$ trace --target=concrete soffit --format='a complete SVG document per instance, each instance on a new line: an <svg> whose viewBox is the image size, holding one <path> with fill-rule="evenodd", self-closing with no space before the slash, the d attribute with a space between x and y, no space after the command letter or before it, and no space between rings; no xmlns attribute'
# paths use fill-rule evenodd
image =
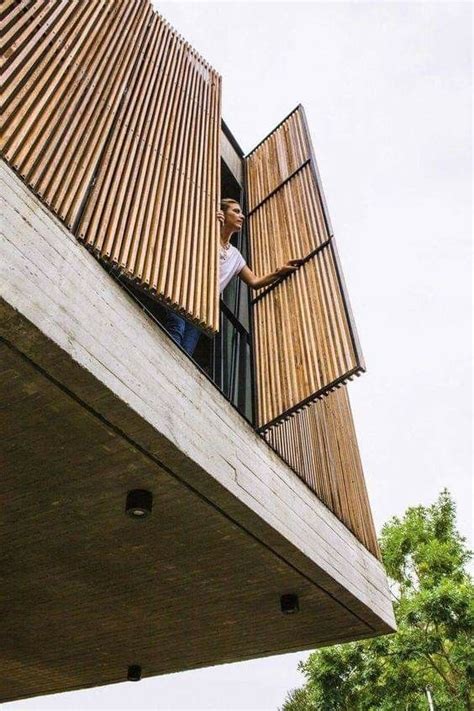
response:
<svg viewBox="0 0 474 711"><path fill-rule="evenodd" d="M6 483L14 507L21 504L30 515L8 517L8 531L28 553L24 566L11 564L8 580L12 596L11 635L18 633L19 620L29 619L37 641L44 634L44 665L63 665L61 674L44 684L31 671L38 666L38 644L25 637L21 643L27 664L6 655L17 683L14 692L0 692L7 699L122 680L120 670L134 653L131 630L144 624L140 651L149 675L322 645L390 632L395 626L384 568L316 497L152 321L141 310L5 164L1 163L2 232L0 242L0 333L4 357L2 373L3 393L16 415L12 417ZM157 513L148 529L142 527L133 542L123 510L123 498L130 486L153 488ZM84 641L57 661L49 633L55 619ZM63 596L43 598L26 566L41 580L45 564L62 580ZM271 601L297 589L303 607L290 626ZM98 677L85 658L99 628L103 646ZM71 518L60 517L61 490L69 503ZM78 607L76 616L60 612L65 600ZM14 612L24 590L30 603ZM139 557L143 566L140 575L129 575ZM167 615L158 614L158 600L166 599ZM98 610L112 617L94 623ZM43 625L45 610L50 613L50 627ZM57 526L55 538L45 534Z"/></svg>

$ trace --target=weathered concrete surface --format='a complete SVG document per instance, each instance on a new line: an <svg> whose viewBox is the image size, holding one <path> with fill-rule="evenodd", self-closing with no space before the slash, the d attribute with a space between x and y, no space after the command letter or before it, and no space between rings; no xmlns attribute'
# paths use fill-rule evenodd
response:
<svg viewBox="0 0 474 711"><path fill-rule="evenodd" d="M3 700L124 680L129 664L142 664L144 676L299 649L388 632L395 624L383 567L291 471L162 332L2 163L1 167L2 229L0 252L0 333L3 339L1 367L2 402L8 405L10 415L2 425L5 465L2 469L2 551L6 610L1 641L3 666L0 695ZM148 488L154 492L154 514L146 521L134 522L123 514L126 492L132 488ZM299 594L301 610L296 616L283 616L279 609L279 595L290 591Z"/></svg>

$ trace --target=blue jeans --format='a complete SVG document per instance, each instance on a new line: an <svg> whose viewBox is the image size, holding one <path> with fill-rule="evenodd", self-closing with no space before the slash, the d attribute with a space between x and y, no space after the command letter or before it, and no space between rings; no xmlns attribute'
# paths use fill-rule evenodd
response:
<svg viewBox="0 0 474 711"><path fill-rule="evenodd" d="M196 346L199 339L200 333L198 328L176 313L168 309L164 324L166 329L171 336L189 355L193 355Z"/></svg>

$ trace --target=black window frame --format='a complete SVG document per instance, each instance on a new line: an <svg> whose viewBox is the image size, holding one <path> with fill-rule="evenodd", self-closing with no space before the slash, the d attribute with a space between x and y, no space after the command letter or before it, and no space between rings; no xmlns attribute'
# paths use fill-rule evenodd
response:
<svg viewBox="0 0 474 711"><path fill-rule="evenodd" d="M213 336L202 333L200 339L207 339L207 343L200 343L203 350L207 352L209 362L204 366L172 339L163 322L165 304L160 300L143 291L125 277L119 268L101 261L100 263L140 307L193 363L196 368L216 387L221 394L255 430L256 400L255 373L253 347L253 324L250 289L241 279L234 277L220 298L219 332ZM244 188L237 180L221 157L221 170L227 177L228 184L232 184L229 197L233 197L240 202L243 213L248 214ZM232 237L231 241L240 251L247 263L251 262L247 230L245 222L240 232ZM222 129L240 158L244 155L225 123L222 121ZM225 357L229 329L233 336L230 359Z"/></svg>

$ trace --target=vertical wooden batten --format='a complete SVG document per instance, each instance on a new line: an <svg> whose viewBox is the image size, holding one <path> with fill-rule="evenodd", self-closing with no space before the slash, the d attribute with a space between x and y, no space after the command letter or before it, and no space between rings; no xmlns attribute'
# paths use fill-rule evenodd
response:
<svg viewBox="0 0 474 711"><path fill-rule="evenodd" d="M379 557L379 552L346 388L340 386L363 371L365 367L343 279L330 220L303 108L299 106L245 158L245 171L248 196L248 224L252 266L257 274L269 273L292 258L302 258L303 263L296 272L259 292L252 303L254 351L257 392L257 425L264 438L329 509L345 524L373 555Z"/></svg>
<svg viewBox="0 0 474 711"><path fill-rule="evenodd" d="M42 24L26 31L12 43L6 65L6 102L3 126L2 152L7 160L33 189L71 229L92 179L98 157L105 143L141 43L149 10L145 1L117 2L105 13L103 4L94 0L90 3L48 3L56 9Z"/></svg>
<svg viewBox="0 0 474 711"><path fill-rule="evenodd" d="M254 333L257 392L257 425L262 432L363 371L365 367L342 277L331 226L303 108L299 106L245 158L249 210L248 217L252 263L257 273L269 273L293 257L305 260L297 272L259 292L253 302ZM269 329L278 334L278 339L268 337Z"/></svg>
<svg viewBox="0 0 474 711"><path fill-rule="evenodd" d="M7 162L96 256L121 270L122 274L209 332L218 331L217 211L219 190L220 76L152 8L148 0L118 0L112 3L95 0L85 3L75 0L39 0L35 2L12 3L3 11L2 24L5 31L5 87L2 123L2 153Z"/></svg>
<svg viewBox="0 0 474 711"><path fill-rule="evenodd" d="M218 275L218 225L215 217L220 189L221 78L155 11L147 0L89 0L34 0L8 3L3 10L5 91L2 121L2 155L9 164L89 250L149 294L155 296L211 333L219 326ZM252 267L259 273L269 272L292 257L305 258L297 273L258 293L252 307L254 352L257 380L258 428L266 439L365 544L374 548L367 516L352 516L347 507L364 512L363 479L352 456L343 457L341 447L357 448L351 429L350 411L341 398L332 400L333 390L364 368L304 112L299 106L245 159ZM353 466L353 479L348 479L350 468L341 474L330 458L341 456L341 466ZM330 442L326 464L317 470L322 443ZM338 409L320 404L322 395Z"/></svg>
<svg viewBox="0 0 474 711"><path fill-rule="evenodd" d="M220 91L220 78L194 50L171 30L163 31L163 21L155 15L150 31L156 38L143 49L143 68L134 76L110 141L108 164L120 163L124 151L135 170L131 172L128 182L121 186L121 198L117 212L120 216L122 203L128 205L132 219L123 219L116 227L108 221L108 193L114 183L114 171L100 170L86 209L79 224L79 236L101 256L119 265L124 274L206 329L214 332L218 329L217 308L217 252L214 245L217 240L217 223L214 218L218 200L218 187L213 178L212 168L218 161L218 147L211 144L215 124L219 124L220 118L210 105L215 93ZM153 175L146 181L143 172L149 161L153 161ZM149 67L163 63L163 71L152 74ZM203 147L210 144L213 152L204 160ZM142 113L153 118L144 123L136 120ZM136 143L134 154L127 154L127 145ZM203 281L210 283L201 299ZM147 82L142 81L142 72L148 72ZM137 183L137 174L143 176Z"/></svg>
<svg viewBox="0 0 474 711"><path fill-rule="evenodd" d="M264 435L266 440L316 494L321 501L344 523L375 557L381 558L368 498L347 389L343 387L335 390L289 418L267 430Z"/></svg>

